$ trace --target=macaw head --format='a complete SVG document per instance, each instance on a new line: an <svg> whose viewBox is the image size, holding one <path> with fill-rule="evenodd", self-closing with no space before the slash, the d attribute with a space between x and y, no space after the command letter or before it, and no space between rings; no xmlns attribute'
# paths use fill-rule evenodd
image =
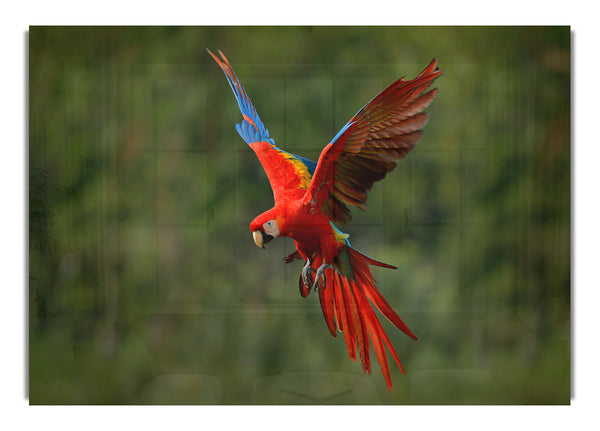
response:
<svg viewBox="0 0 600 431"><path fill-rule="evenodd" d="M250 229L252 233L255 244L260 248L265 248L264 245L280 235L280 226L278 222L278 218L274 213L274 208L256 217L250 224Z"/></svg>

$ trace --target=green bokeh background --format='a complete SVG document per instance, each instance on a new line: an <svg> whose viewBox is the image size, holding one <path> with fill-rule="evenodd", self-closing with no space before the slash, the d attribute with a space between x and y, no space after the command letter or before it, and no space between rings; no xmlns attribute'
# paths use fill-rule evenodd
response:
<svg viewBox="0 0 600 431"><path fill-rule="evenodd" d="M29 395L31 404L306 404L565 404L570 402L570 29L566 27L117 27L97 28L30 27L29 37ZM225 51L276 143L289 152L316 159L321 149L363 104L400 76L414 77L435 56L445 74L435 82L439 89L422 142L369 194L369 212L354 211L354 221L343 228L359 250L398 267L397 271L374 269L380 290L420 339L413 342L386 321L382 322L405 367L406 376L391 366L394 391L389 393L376 363L368 377L348 357L343 337L330 337L315 294L302 299L297 292L301 262L286 265L280 260L294 249L291 239L277 239L265 252L254 246L247 224L257 215L272 206L272 194L260 165L234 129L241 116L224 76L204 48Z"/></svg>

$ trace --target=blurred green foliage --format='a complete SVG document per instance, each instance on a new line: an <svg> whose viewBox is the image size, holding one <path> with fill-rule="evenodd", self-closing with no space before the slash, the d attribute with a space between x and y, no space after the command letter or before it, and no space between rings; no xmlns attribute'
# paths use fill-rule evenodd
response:
<svg viewBox="0 0 600 431"><path fill-rule="evenodd" d="M29 393L31 404L147 403L208 404L298 403L419 404L564 404L570 402L570 33L569 27L243 27L161 28L31 27L29 34ZM240 116L224 75L204 49L224 50L279 147L316 160L321 149L363 104L400 76L414 77L435 56L445 74L435 83L441 93L428 110L432 117L417 148L369 194L369 212L354 211L354 221L342 229L351 234L353 245L372 256L398 266L398 271L374 269L381 291L420 339L415 343L383 321L406 369L406 376L392 368L394 392L389 394L376 364L370 377L348 359L343 340L329 335L315 294L304 300L297 292L301 263L286 265L280 260L294 248L290 239L277 239L265 252L254 247L247 223L272 205L271 191L259 163L234 130Z"/></svg>

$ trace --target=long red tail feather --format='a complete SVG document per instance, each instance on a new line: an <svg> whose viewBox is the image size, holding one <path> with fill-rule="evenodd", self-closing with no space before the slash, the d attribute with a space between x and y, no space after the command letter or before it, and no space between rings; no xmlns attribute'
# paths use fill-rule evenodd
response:
<svg viewBox="0 0 600 431"><path fill-rule="evenodd" d="M377 317L373 309L373 305L393 324L408 336L416 340L417 338L386 301L376 286L369 265L391 268L395 267L375 260L348 246L342 252L346 252L353 273L351 277L338 270L335 263L325 271L326 284L320 283L318 293L323 314L330 333L335 337L336 330L343 333L349 355L352 360L356 362L357 352L364 372L369 374L371 370L370 351L370 346L372 346L389 390L392 391L392 385L386 353L386 346L403 375L404 370L398 356ZM313 264L316 270L321 263L321 257L315 257ZM310 290L306 290L304 296L308 295Z"/></svg>

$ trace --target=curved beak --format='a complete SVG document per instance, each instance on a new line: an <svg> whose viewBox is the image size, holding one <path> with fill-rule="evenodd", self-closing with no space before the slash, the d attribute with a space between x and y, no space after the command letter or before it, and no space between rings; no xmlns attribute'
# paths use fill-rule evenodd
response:
<svg viewBox="0 0 600 431"><path fill-rule="evenodd" d="M255 244L260 248L265 248L264 245L265 244L272 240L274 237L265 233L261 231L253 231L252 233Z"/></svg>

